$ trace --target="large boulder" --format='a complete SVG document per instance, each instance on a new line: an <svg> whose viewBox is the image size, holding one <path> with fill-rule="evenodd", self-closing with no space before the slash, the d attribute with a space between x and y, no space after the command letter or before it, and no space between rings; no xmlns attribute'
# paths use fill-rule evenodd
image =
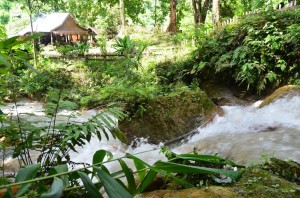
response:
<svg viewBox="0 0 300 198"><path fill-rule="evenodd" d="M265 164L248 166L243 171L243 175L239 181L230 185L216 186L212 184L201 185L197 188L192 188L180 190L174 190L174 186L160 185L163 187L137 195L136 198L168 198L172 197L211 198L230 198L238 197L249 198L255 198L259 197L268 198L276 198L289 197L293 198L300 197L299 178L299 165L297 162L289 161L284 161L279 159L271 158ZM167 186L167 190L163 188Z"/></svg>
<svg viewBox="0 0 300 198"><path fill-rule="evenodd" d="M281 87L276 90L269 96L260 104L259 108L261 108L277 100L278 99L285 97L291 97L295 96L300 95L300 86L296 85L287 85L282 87Z"/></svg>
<svg viewBox="0 0 300 198"><path fill-rule="evenodd" d="M146 101L146 110L142 116L135 115L119 123L119 127L127 136L129 143L136 138L142 137L147 138L150 143L155 143L164 142L191 132L193 130L209 120L211 120L217 110L221 111L207 96L203 91L184 91L176 94L165 96L160 96L150 100Z"/></svg>
<svg viewBox="0 0 300 198"><path fill-rule="evenodd" d="M199 189L201 188L192 188L180 190L159 190L151 192L140 194L135 197L136 198L188 198L186 197L193 198L233 198L238 197L237 195L231 188L227 187L227 188L219 186L210 186L210 187Z"/></svg>

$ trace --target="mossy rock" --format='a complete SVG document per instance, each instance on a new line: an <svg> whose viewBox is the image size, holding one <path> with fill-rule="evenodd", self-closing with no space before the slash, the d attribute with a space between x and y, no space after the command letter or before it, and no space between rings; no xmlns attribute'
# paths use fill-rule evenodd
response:
<svg viewBox="0 0 300 198"><path fill-rule="evenodd" d="M249 197L254 198L258 197L271 198L276 198L289 197L293 198L300 197L300 190L299 186L295 183L288 181L280 176L275 174L271 171L263 170L261 166L254 166L246 169L241 179L235 186L235 192L241 197Z"/></svg>
<svg viewBox="0 0 300 198"><path fill-rule="evenodd" d="M292 97L298 95L300 95L300 86L296 85L287 85L280 88L279 88L264 100L259 107L260 108L261 108L277 100L278 99L285 97Z"/></svg>
<svg viewBox="0 0 300 198"><path fill-rule="evenodd" d="M154 181L156 185L152 184L152 188L147 190L146 192L136 196L138 198L159 198L179 197L177 198L186 197L201 197L206 198L229 197L258 198L256 197L271 198L280 198L284 197L289 198L296 198L300 197L300 186L295 182L295 177L299 178L297 174L299 170L299 164L291 161L287 162L279 159L272 158L270 161L262 165L258 165L252 166L242 169L243 174L240 180L236 183L223 185L223 186L210 185L197 188L174 190L174 185L171 190L169 185L166 184L166 180L161 177ZM293 177L287 177L287 173L291 174ZM166 190L166 186L169 186Z"/></svg>
<svg viewBox="0 0 300 198"><path fill-rule="evenodd" d="M136 198L233 198L237 197L235 192L230 188L229 187L213 186L208 186L210 187L196 188L192 188L180 190L159 190L151 192L149 192L137 195Z"/></svg>
<svg viewBox="0 0 300 198"><path fill-rule="evenodd" d="M142 137L147 138L150 143L155 143L164 142L186 134L190 132L212 118L214 113L218 108L207 96L203 91L184 91L182 92L167 96L160 96L146 101L147 108L142 116L135 115L130 117L130 118L119 123L119 129L127 135L128 143L129 143L136 138Z"/></svg>

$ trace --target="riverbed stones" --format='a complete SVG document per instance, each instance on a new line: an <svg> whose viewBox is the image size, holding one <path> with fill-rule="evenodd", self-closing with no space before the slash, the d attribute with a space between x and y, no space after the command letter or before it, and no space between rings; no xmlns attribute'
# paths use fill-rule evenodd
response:
<svg viewBox="0 0 300 198"><path fill-rule="evenodd" d="M294 96L300 96L300 86L296 85L287 85L282 87L281 87L274 91L270 96L266 97L262 103L260 104L259 108L261 108L277 100L285 97L289 97L290 98Z"/></svg>
<svg viewBox="0 0 300 198"><path fill-rule="evenodd" d="M119 124L119 128L127 135L127 143L131 143L136 138L148 138L148 142L156 144L160 142L164 142L170 140L188 133L212 119L218 110L222 114L222 110L215 105L207 96L203 91L192 91L189 90L166 96L160 96L149 100L144 103L146 111L144 111L142 116L137 114L134 115Z"/></svg>

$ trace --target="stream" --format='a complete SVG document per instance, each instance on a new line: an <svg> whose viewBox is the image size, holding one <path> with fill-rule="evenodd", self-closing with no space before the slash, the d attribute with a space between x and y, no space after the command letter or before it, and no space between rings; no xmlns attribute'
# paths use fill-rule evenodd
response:
<svg viewBox="0 0 300 198"><path fill-rule="evenodd" d="M242 106L238 105L232 106L222 106L225 112L223 117L216 116L210 124L198 129L198 133L190 138L184 143L180 143L172 149L175 153L190 153L196 150L200 154L217 154L222 157L227 157L241 164L247 165L261 162L264 158L273 156L283 159L291 159L300 162L300 97L288 98L280 99L262 108L258 108L260 101L248 106ZM71 160L75 162L80 162L91 163L93 154L100 149L111 151L115 158L124 156L127 153L135 154L146 162L152 164L158 160L162 160L166 159L164 155L159 152L160 145L149 144L146 139L140 139L137 148L123 144L117 140L112 139L99 142L99 140L94 136L89 144L88 142L84 147L78 149L79 153L71 153ZM23 117L39 126L49 122L49 118L44 113L42 103L25 100L18 103L18 111ZM70 119L75 122L84 122L97 113L97 110L90 110L86 111L76 111L78 112L63 111L59 113L59 121L63 122L66 116L75 115ZM3 112L15 114L13 103L8 103L0 108ZM112 164L110 168L114 169L115 164Z"/></svg>

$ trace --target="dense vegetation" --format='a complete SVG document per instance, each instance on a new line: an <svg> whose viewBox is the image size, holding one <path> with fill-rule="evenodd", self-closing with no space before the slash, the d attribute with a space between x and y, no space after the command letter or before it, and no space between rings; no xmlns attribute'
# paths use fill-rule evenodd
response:
<svg viewBox="0 0 300 198"><path fill-rule="evenodd" d="M195 82L202 83L206 81L217 82L233 87L239 86L245 91L253 93L260 93L264 91L272 90L280 86L287 84L299 84L299 18L300 14L299 10L290 10L283 12L274 11L265 12L248 16L236 23L231 24L214 33L213 37L203 34L199 35L197 42L197 49L192 57L182 61L171 64L165 63L157 67L158 74L162 76L162 84L171 83L175 81L182 81L191 85Z"/></svg>
<svg viewBox="0 0 300 198"><path fill-rule="evenodd" d="M160 149L168 158L167 162L158 161L153 165L148 164L135 156L128 154L115 160L109 151L99 150L92 156L93 162L80 169L72 170L72 166L77 165L70 157L69 151L77 151L78 146L82 146L94 136L100 140L115 138L123 141L125 137L116 127L116 123L112 116L120 120L128 116L143 116L143 111L147 111L147 100L163 95L175 95L184 91L198 90L203 83L208 81L224 83L230 86L239 87L246 92L261 93L285 84L299 84L300 26L300 10L294 9L278 12L269 9L277 3L267 5L260 1L224 1L219 6L222 19L261 7L259 14L244 16L237 22L222 27L210 21L216 13L208 11L216 1L207 1L207 18L206 23L185 23L186 18L192 16L192 6L184 1L178 1L176 24L184 30L173 35L161 33L157 27L165 22L164 17L169 11L169 1L145 1L135 0L125 4L126 17L130 18L132 24L126 27L127 35L111 40L104 34L98 38L98 47L104 53L110 46L124 57L111 61L93 61L65 59L55 60L40 56L36 65L31 65L32 46L29 42L41 36L37 34L24 39L16 37L8 38L4 27L16 22L9 13L17 2L3 1L0 5L0 102L9 101L16 103L20 98L25 97L45 102L45 110L51 121L47 126L38 127L25 120L17 113L16 119L9 119L0 109L0 121L1 147L4 162L6 152L11 151L19 161L21 169L12 183L4 177L5 168L3 163L3 176L0 181L6 197L20 196L35 197L58 197L62 196L77 197L87 196L92 197L102 197L99 191L103 186L109 197L130 197L147 190L158 174L166 177L164 184L178 189L200 185L220 183L225 184L237 181L241 176L240 166L229 160L197 153L177 155L164 147ZM104 33L109 28L118 29L121 24L120 18L116 16L119 1L88 1L78 4L78 1L28 1L21 1L23 10L27 9L36 18L41 12L62 11L72 11L82 24L98 26ZM70 121L59 125L56 121L58 112L63 109L93 108L94 107L108 107L105 111L99 113L86 122L78 124ZM74 51L83 55L90 46L80 43L74 46L57 46L57 50L64 58ZM164 48L171 47L177 49L169 53L155 56L144 54L148 46L160 46ZM122 170L110 173L105 164L113 161L119 163ZM34 150L39 152L36 162L31 157ZM141 30L140 34L134 32L138 22ZM130 167L127 160L134 161L134 167ZM152 27L151 23L155 23L153 33L148 31Z"/></svg>

